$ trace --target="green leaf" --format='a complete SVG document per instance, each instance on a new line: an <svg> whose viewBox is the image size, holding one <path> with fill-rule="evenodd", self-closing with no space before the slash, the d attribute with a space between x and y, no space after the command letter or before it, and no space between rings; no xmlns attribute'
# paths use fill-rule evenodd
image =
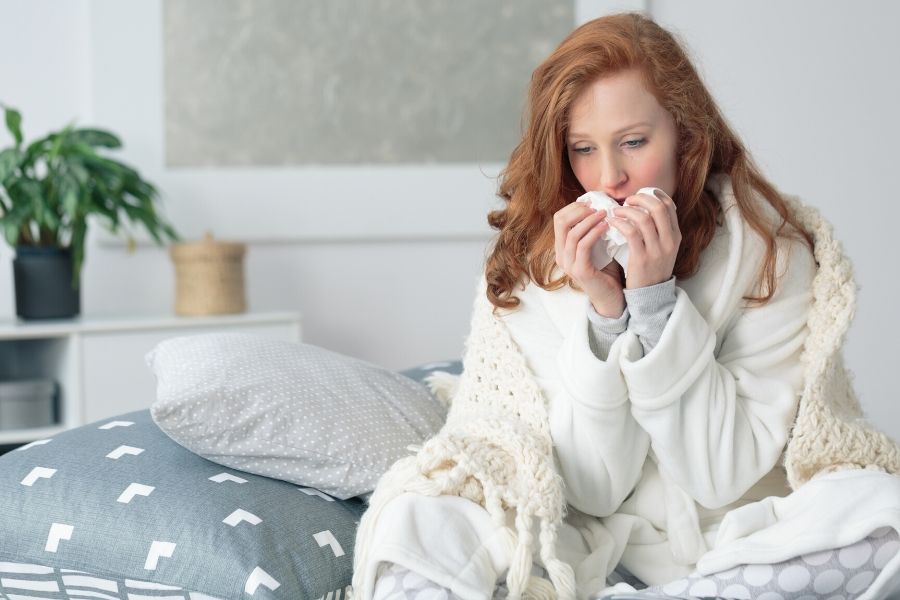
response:
<svg viewBox="0 0 900 600"><path fill-rule="evenodd" d="M41 156L46 154L46 150L51 140L49 135L32 142L26 147L24 159L21 161L20 166L23 172L33 167Z"/></svg>
<svg viewBox="0 0 900 600"><path fill-rule="evenodd" d="M86 234L86 221L83 217L72 222L72 235L70 244L73 260L73 286L76 287L80 284L80 274L84 258L84 250Z"/></svg>
<svg viewBox="0 0 900 600"><path fill-rule="evenodd" d="M8 129L14 138L17 146L19 146L22 142L23 138L21 130L21 114L14 109L6 107L5 110L5 120Z"/></svg>
<svg viewBox="0 0 900 600"><path fill-rule="evenodd" d="M22 182L21 188L30 201L32 206L32 212L35 220L39 225L43 223L45 219L45 211L49 208L44 200L45 198L40 185L36 182L30 180L26 180Z"/></svg>
<svg viewBox="0 0 900 600"><path fill-rule="evenodd" d="M84 188L91 186L91 176L88 170L80 163L76 161L71 161L68 165L69 170L75 178L79 187Z"/></svg>
<svg viewBox="0 0 900 600"><path fill-rule="evenodd" d="M149 203L153 203L158 196L158 192L154 186L138 178L134 178L126 181L126 191L138 198Z"/></svg>
<svg viewBox="0 0 900 600"><path fill-rule="evenodd" d="M10 245L14 246L18 244L22 228L27 224L31 217L31 204L21 203L15 204L10 212L3 216L0 220L4 229L4 234Z"/></svg>
<svg viewBox="0 0 900 600"><path fill-rule="evenodd" d="M86 143L80 141L76 141L70 138L61 145L59 154L71 158L93 158L99 156L94 147Z"/></svg>
<svg viewBox="0 0 900 600"><path fill-rule="evenodd" d="M72 131L70 137L71 142L83 144L94 147L116 148L120 148L122 144L119 138L110 132L104 130L94 129L80 129Z"/></svg>
<svg viewBox="0 0 900 600"><path fill-rule="evenodd" d="M117 186L121 187L126 179L131 177L140 179L138 173L126 165L99 155L94 153L92 149L89 153L85 152L78 155L78 160L91 172L98 176L105 177L111 189Z"/></svg>
<svg viewBox="0 0 900 600"><path fill-rule="evenodd" d="M99 156L97 162L108 170L117 174L124 179L127 178L131 178L140 179L139 174L133 169L123 163L105 157Z"/></svg>
<svg viewBox="0 0 900 600"><path fill-rule="evenodd" d="M162 245L163 241L160 235L158 224L158 218L152 210L148 210L143 207L129 207L126 210L132 222L138 223L142 224L149 234L152 236L156 243Z"/></svg>
<svg viewBox="0 0 900 600"><path fill-rule="evenodd" d="M0 185L18 169L19 163L22 157L22 153L20 149L15 147L0 151Z"/></svg>
<svg viewBox="0 0 900 600"><path fill-rule="evenodd" d="M27 195L20 188L21 183L24 179L20 179L15 181L5 189L9 197L11 205L9 211L14 211L21 205L26 204L30 207L30 201Z"/></svg>
<svg viewBox="0 0 900 600"><path fill-rule="evenodd" d="M53 161L60 152L63 146L67 141L70 134L74 126L73 124L69 124L60 132L56 134L51 134L52 145L47 156L48 162Z"/></svg>
<svg viewBox="0 0 900 600"><path fill-rule="evenodd" d="M23 178L18 180L12 185L7 190L13 202L14 210L26 210L32 215L35 203L40 201L41 195L40 184L34 180Z"/></svg>
<svg viewBox="0 0 900 600"><path fill-rule="evenodd" d="M79 192L80 188L79 183L75 176L70 174L67 174L60 179L60 194L62 213L66 215L71 219L75 219L77 215L79 207Z"/></svg>
<svg viewBox="0 0 900 600"><path fill-rule="evenodd" d="M19 232L19 228L13 222L7 223L3 222L3 227L4 235L10 245L14 247L18 244Z"/></svg>
<svg viewBox="0 0 900 600"><path fill-rule="evenodd" d="M109 220L111 231L117 232L119 224L118 210L110 209L107 205L107 201L108 195L102 191L102 186L98 184L92 192L90 206L92 212L105 217Z"/></svg>

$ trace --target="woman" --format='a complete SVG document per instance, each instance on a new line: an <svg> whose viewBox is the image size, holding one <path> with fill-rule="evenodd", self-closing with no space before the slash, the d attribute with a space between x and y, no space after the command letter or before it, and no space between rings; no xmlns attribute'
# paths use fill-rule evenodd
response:
<svg viewBox="0 0 900 600"><path fill-rule="evenodd" d="M789 598L813 597L880 598L900 590L900 448L862 422L841 361L840 346L853 312L854 290L849 264L818 213L781 194L759 174L673 36L645 17L628 13L597 19L575 30L535 72L531 81L529 124L503 175L499 193L507 204L488 218L499 232L477 293L462 375L454 389L447 425L414 456L399 461L378 484L357 537L354 583L357 599L413 597L423 592L472 600L490 597L504 574L510 597L587 598L605 593L613 568L634 576L617 588L644 587L683 595ZM615 229L628 243L627 267L594 264L591 250ZM611 215L574 201L587 191L601 191L618 202Z"/></svg>

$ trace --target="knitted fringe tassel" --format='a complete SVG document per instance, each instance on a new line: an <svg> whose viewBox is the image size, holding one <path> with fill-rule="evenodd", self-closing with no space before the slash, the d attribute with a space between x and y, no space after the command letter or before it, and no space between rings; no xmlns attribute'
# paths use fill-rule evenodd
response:
<svg viewBox="0 0 900 600"><path fill-rule="evenodd" d="M534 537L531 531L533 516L520 511L516 518L517 544L510 565L506 580L509 593L507 600L574 600L576 592L574 573L571 566L557 558L555 551L557 539L556 527L547 517L540 520L540 554L551 581L529 575L533 564L532 553Z"/></svg>
<svg viewBox="0 0 900 600"><path fill-rule="evenodd" d="M521 600L529 580L532 563L532 555L533 537L531 530L532 517L524 512L524 507L520 507L516 517L517 544L511 560L506 580L509 592L508 600Z"/></svg>
<svg viewBox="0 0 900 600"><path fill-rule="evenodd" d="M540 548L541 557L546 569L560 600L574 600L576 591L574 571L571 566L557 558L555 551L557 539L557 533L555 525L547 518L541 519Z"/></svg>
<svg viewBox="0 0 900 600"><path fill-rule="evenodd" d="M459 387L460 376L441 371L436 371L425 377L425 382L433 395L441 402L444 407L449 407Z"/></svg>
<svg viewBox="0 0 900 600"><path fill-rule="evenodd" d="M553 585L545 579L539 577L531 576L529 579L527 588L524 595L524 600L556 600L557 595Z"/></svg>

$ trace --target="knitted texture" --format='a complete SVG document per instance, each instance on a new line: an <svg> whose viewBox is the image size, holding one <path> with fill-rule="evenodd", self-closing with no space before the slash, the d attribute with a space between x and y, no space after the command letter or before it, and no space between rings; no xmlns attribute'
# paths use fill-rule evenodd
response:
<svg viewBox="0 0 900 600"><path fill-rule="evenodd" d="M510 599L555 597L570 600L576 596L572 568L555 557L556 533L566 511L561 479L554 470L547 403L508 330L486 298L483 282L475 303L464 359L464 370L455 385L447 374L433 377L430 385L442 395L454 393L446 426L413 457L402 459L381 479L364 516L357 536L353 587L356 600L360 600L361 566L367 563L375 523L386 503L407 490L429 495L450 494L465 497L484 506L498 525L505 525L504 509L516 508L515 532L510 532L516 544L507 578ZM813 281L814 301L808 319L809 331L801 357L804 368L804 386L784 458L789 483L794 490L818 473L850 468L876 469L900 475L900 446L862 420L862 412L843 363L841 345L855 312L855 286L851 265L833 236L830 224L814 208L802 205L797 199L787 198L788 205L815 239L814 255L819 268ZM540 519L540 555L550 575L554 590L543 581L528 576L534 542L530 526L533 519Z"/></svg>
<svg viewBox="0 0 900 600"><path fill-rule="evenodd" d="M819 268L813 282L813 304L808 319L809 332L801 358L804 368L804 387L784 459L789 484L794 490L818 473L851 468L876 469L900 475L900 446L883 433L877 430L863 420L861 407L852 387L850 374L843 364L842 345L856 310L856 290L851 263L844 254L840 242L833 238L833 228L815 208L801 204L798 199L787 197L788 204L804 226L814 236L814 256Z"/></svg>

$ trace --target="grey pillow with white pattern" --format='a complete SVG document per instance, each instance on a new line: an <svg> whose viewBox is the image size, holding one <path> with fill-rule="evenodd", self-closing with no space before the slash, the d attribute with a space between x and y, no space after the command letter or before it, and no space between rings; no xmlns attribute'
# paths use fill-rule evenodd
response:
<svg viewBox="0 0 900 600"><path fill-rule="evenodd" d="M338 501L316 490L260 476L232 471L206 460L173 442L153 423L147 409L73 429L0 456L0 598L158 598L191 600L230 599L345 600L350 585L354 536L366 504L358 499Z"/></svg>
<svg viewBox="0 0 900 600"><path fill-rule="evenodd" d="M147 355L147 363L158 378L157 399L150 409L154 420L164 432L181 445L207 459L226 466L319 489L332 496L344 499L369 493L394 461L409 454L408 445L419 443L435 434L444 423L447 411L419 382L376 365L308 344L287 342L248 334L222 333L172 338L161 343Z"/></svg>

